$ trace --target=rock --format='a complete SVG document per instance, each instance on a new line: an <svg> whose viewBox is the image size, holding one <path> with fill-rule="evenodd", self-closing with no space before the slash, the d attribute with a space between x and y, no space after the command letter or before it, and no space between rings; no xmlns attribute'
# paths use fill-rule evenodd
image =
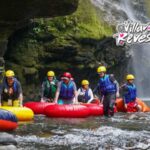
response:
<svg viewBox="0 0 150 150"><path fill-rule="evenodd" d="M53 17L67 15L73 13L77 8L78 4L78 0L43 0L45 1L37 0L21 0L23 1L14 0L13 2L10 0L1 0L0 5L0 56L1 58L4 54L7 48L7 41L10 35L16 30L25 26L29 23L29 19L41 17Z"/></svg>
<svg viewBox="0 0 150 150"><path fill-rule="evenodd" d="M15 140L13 135L9 134L4 132L5 133L0 133L0 145L7 145L12 144L13 145L17 145L17 141Z"/></svg>
<svg viewBox="0 0 150 150"><path fill-rule="evenodd" d="M17 150L17 147L13 145L9 145L1 146L0 144L0 150Z"/></svg>
<svg viewBox="0 0 150 150"><path fill-rule="evenodd" d="M78 5L78 0L43 0L45 1L37 0L21 0L23 1L14 0L13 2L10 0L1 0L0 5L0 22L1 22L9 24L13 23L16 24L16 22L22 21L28 19L40 17L52 17L66 15L71 13L75 11ZM18 13L19 12L21 13Z"/></svg>

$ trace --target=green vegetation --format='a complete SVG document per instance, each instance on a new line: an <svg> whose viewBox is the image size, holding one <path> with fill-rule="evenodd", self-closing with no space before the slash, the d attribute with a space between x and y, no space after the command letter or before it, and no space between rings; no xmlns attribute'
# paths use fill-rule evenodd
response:
<svg viewBox="0 0 150 150"><path fill-rule="evenodd" d="M89 0L80 0L79 3L79 5L77 11L73 14L69 16L62 17L58 17L51 19L35 19L34 21L39 23L40 27L38 27L34 29L37 33L41 33L43 29L42 26L44 25L47 29L47 30L53 34L57 37L60 37L60 42L65 42L65 38L72 37L80 39L82 38L101 39L107 36L111 36L113 31L112 32L112 27L105 23L99 15L98 15L96 10Z"/></svg>

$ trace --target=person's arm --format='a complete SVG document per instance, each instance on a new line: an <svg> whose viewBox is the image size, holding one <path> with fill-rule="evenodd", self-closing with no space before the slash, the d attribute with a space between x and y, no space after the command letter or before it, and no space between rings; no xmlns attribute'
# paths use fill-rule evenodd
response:
<svg viewBox="0 0 150 150"><path fill-rule="evenodd" d="M119 91L119 84L116 79L114 82L116 85L116 91L117 89L116 93L116 97L119 97L120 96Z"/></svg>
<svg viewBox="0 0 150 150"><path fill-rule="evenodd" d="M55 103L57 103L59 97L61 85L61 82L59 82L57 88L55 95L54 102Z"/></svg>
<svg viewBox="0 0 150 150"><path fill-rule="evenodd" d="M77 104L78 102L78 95L77 88L75 82L74 83L74 97L75 95L74 102L72 103Z"/></svg>
<svg viewBox="0 0 150 150"><path fill-rule="evenodd" d="M97 84L93 91L94 97L96 97L97 99L98 95L100 95L99 90L99 84Z"/></svg>
<svg viewBox="0 0 150 150"><path fill-rule="evenodd" d="M0 97L0 106L2 106L1 99L1 94Z"/></svg>
<svg viewBox="0 0 150 150"><path fill-rule="evenodd" d="M90 97L90 101L89 99L87 103L91 103L94 98L93 93L91 89L89 89L89 94L91 98Z"/></svg>
<svg viewBox="0 0 150 150"><path fill-rule="evenodd" d="M78 97L79 96L81 92L80 87L77 92Z"/></svg>
<svg viewBox="0 0 150 150"><path fill-rule="evenodd" d="M45 82L43 82L41 88L41 102L44 102L44 98L43 100L44 96L45 84Z"/></svg>
<svg viewBox="0 0 150 150"><path fill-rule="evenodd" d="M78 96L83 96L84 95L84 91L83 93L80 87L77 92L78 94Z"/></svg>
<svg viewBox="0 0 150 150"><path fill-rule="evenodd" d="M76 91L74 91L75 99L74 97L74 102L72 103L77 104L78 102L78 92Z"/></svg>
<svg viewBox="0 0 150 150"><path fill-rule="evenodd" d="M19 95L18 99L20 102L20 107L24 106L23 105L23 94L21 85L19 81L18 82L18 89Z"/></svg>
<svg viewBox="0 0 150 150"><path fill-rule="evenodd" d="M127 110L127 103L125 97L125 96L128 92L128 89L125 84L121 86L123 97L124 105Z"/></svg>
<svg viewBox="0 0 150 150"><path fill-rule="evenodd" d="M4 78L1 84L0 82L0 106L2 106L2 94L3 90L4 86L3 88L4 82L5 79Z"/></svg>
<svg viewBox="0 0 150 150"><path fill-rule="evenodd" d="M115 78L113 74L110 74L110 79L116 86L116 97L119 97L120 96L119 91L119 84Z"/></svg>
<svg viewBox="0 0 150 150"><path fill-rule="evenodd" d="M2 106L1 96L2 94L2 85L0 85L0 106Z"/></svg>
<svg viewBox="0 0 150 150"><path fill-rule="evenodd" d="M24 106L23 105L23 94L21 92L18 99L20 102L20 107Z"/></svg>

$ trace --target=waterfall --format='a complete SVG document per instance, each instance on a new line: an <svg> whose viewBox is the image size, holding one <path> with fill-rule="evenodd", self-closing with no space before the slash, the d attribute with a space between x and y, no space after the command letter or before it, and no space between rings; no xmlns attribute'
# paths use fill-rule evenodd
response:
<svg viewBox="0 0 150 150"><path fill-rule="evenodd" d="M116 19L115 21L124 21L128 19L132 20L133 21L139 21L143 23L147 23L149 20L150 19L146 16L146 12L144 2L143 0L113 0L115 1L109 0L92 0L92 2L95 6L100 8L104 13L105 14L104 18L106 22L109 15L109 19L110 19L113 15L112 20L108 20L110 24L110 21L114 22L114 18ZM135 83L137 87L138 95L138 97L150 97L150 51L150 44L134 44L130 46L130 51L132 52L132 56L130 62L129 60L128 69L128 73L132 73L135 75L136 79L135 78ZM119 12L119 14L117 15L121 15L123 16L113 16L115 11ZM104 9L107 9L107 11L104 11ZM107 6L110 5L112 6Z"/></svg>
<svg viewBox="0 0 150 150"><path fill-rule="evenodd" d="M150 72L149 74L150 66L150 59L149 61L150 55L150 44L135 44L131 46L130 49L133 53L131 60L129 64L130 68L129 71L133 72L134 73L136 78L135 82L138 90L138 96L141 97L150 97L150 93L149 95L150 89ZM135 21L140 21L143 23L144 23L148 22L148 18L146 16L144 5L143 1L139 0L134 1L128 0L121 0L122 7L126 13L129 19ZM136 6L137 6L136 10L135 7ZM136 5L135 4L136 2Z"/></svg>

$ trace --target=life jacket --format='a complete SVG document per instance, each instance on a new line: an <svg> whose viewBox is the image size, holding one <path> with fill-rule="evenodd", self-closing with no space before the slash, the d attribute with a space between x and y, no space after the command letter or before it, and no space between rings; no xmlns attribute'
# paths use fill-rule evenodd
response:
<svg viewBox="0 0 150 150"><path fill-rule="evenodd" d="M75 82L71 81L67 84L66 84L63 82L61 82L61 86L60 91L59 99L64 99L68 100L73 98L74 96L74 83Z"/></svg>
<svg viewBox="0 0 150 150"><path fill-rule="evenodd" d="M44 81L44 97L49 98L54 98L55 96L55 95L57 88L57 81L55 78L51 83L48 79Z"/></svg>
<svg viewBox="0 0 150 150"><path fill-rule="evenodd" d="M81 100L79 101L86 103L88 102L89 99L90 101L91 97L89 94L89 88L85 91L85 95L84 93L83 98L81 95ZM84 89L80 88L81 92L83 92L83 90ZM79 96L80 98L80 95Z"/></svg>
<svg viewBox="0 0 150 150"><path fill-rule="evenodd" d="M127 112L137 112L138 111L137 106L138 105L137 102L136 102L132 101L134 102L129 102L127 105Z"/></svg>
<svg viewBox="0 0 150 150"><path fill-rule="evenodd" d="M9 99L15 100L19 97L18 86L18 81L15 77L14 80L14 82L12 86L12 87L9 87L6 79L5 78L3 85L4 83L3 87L2 98L2 100L7 101ZM9 95L9 89L12 88L13 91L11 95Z"/></svg>
<svg viewBox="0 0 150 150"><path fill-rule="evenodd" d="M136 86L133 84L126 84L125 87L127 87L127 91L129 91L124 95L124 99L126 103L127 103L131 102L135 100L137 95L136 94Z"/></svg>
<svg viewBox="0 0 150 150"><path fill-rule="evenodd" d="M105 95L105 94L110 93L115 93L117 89L116 86L117 85L110 80L110 76L106 74L104 77L99 79L99 89L101 93Z"/></svg>

